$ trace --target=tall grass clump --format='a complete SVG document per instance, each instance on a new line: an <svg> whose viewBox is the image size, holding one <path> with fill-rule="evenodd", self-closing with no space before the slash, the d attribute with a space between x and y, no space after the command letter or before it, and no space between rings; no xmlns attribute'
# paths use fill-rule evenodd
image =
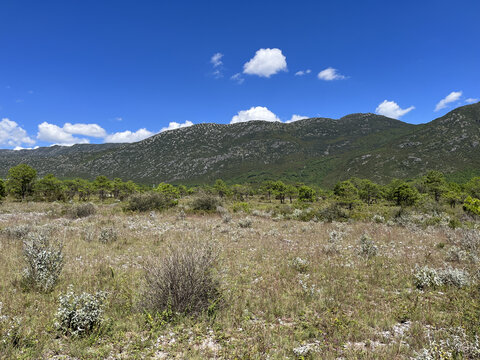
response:
<svg viewBox="0 0 480 360"><path fill-rule="evenodd" d="M98 292L95 294L90 294L85 292L78 294L74 292L72 287L70 286L67 293L59 296L59 306L56 315L56 320L55 325L59 331L67 335L79 336L88 334L102 323L106 293L104 292Z"/></svg>
<svg viewBox="0 0 480 360"><path fill-rule="evenodd" d="M85 203L83 204L77 204L68 209L68 212L67 210L69 216L74 219L86 217L96 214L96 207L91 203Z"/></svg>
<svg viewBox="0 0 480 360"><path fill-rule="evenodd" d="M63 246L60 241L52 242L46 235L39 233L30 233L23 242L23 253L26 265L22 275L22 284L27 288L32 288L44 292L50 292L55 287L62 269L64 257L62 252Z"/></svg>
<svg viewBox="0 0 480 360"><path fill-rule="evenodd" d="M219 289L220 283L214 272L214 268L217 260L217 255L211 244L188 242L169 247L166 255L160 260L152 260L146 268L146 290L144 294L143 306L147 311L157 312L170 311L177 314L193 315L202 313L214 306L219 298L220 291Z"/></svg>

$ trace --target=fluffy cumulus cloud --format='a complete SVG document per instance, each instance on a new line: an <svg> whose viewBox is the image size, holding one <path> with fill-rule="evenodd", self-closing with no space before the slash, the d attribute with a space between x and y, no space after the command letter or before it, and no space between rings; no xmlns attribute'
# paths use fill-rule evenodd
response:
<svg viewBox="0 0 480 360"><path fill-rule="evenodd" d="M290 119L284 122L286 123L290 123L301 120L305 119L309 119L307 118L309 117L300 115L294 114L293 114L291 118L292 119Z"/></svg>
<svg viewBox="0 0 480 360"><path fill-rule="evenodd" d="M462 95L462 91L453 91L444 98L438 102L435 108L435 111L438 111L446 107L447 107L448 104L458 101L459 99Z"/></svg>
<svg viewBox="0 0 480 360"><path fill-rule="evenodd" d="M301 70L296 72L295 75L296 76L303 76L311 73L311 69L306 69L308 70Z"/></svg>
<svg viewBox="0 0 480 360"><path fill-rule="evenodd" d="M26 144L31 145L36 142L28 136L26 131L15 122L7 118L3 118L0 122L0 145L10 147L14 146L18 146L22 144Z"/></svg>
<svg viewBox="0 0 480 360"><path fill-rule="evenodd" d="M144 128L141 128L134 132L128 130L126 131L114 133L109 135L105 137L105 142L110 143L128 143L140 141L150 136L154 135L154 133Z"/></svg>
<svg viewBox="0 0 480 360"><path fill-rule="evenodd" d="M465 98L465 103L470 104L476 103L480 101L480 99L476 98L467 98L466 100Z"/></svg>
<svg viewBox="0 0 480 360"><path fill-rule="evenodd" d="M164 127L159 131L161 132L178 129L181 128L188 127L194 125L193 122L187 120L187 121L183 122L185 123L170 122L168 127Z"/></svg>
<svg viewBox="0 0 480 360"><path fill-rule="evenodd" d="M243 73L252 75L256 75L262 77L269 77L281 71L287 71L287 67L286 58L282 53L281 49L275 48L272 49L268 48L264 49L262 48L257 51L254 57L244 64Z"/></svg>
<svg viewBox="0 0 480 360"><path fill-rule="evenodd" d="M224 63L221 60L224 55L223 54L218 52L219 53L216 53L212 56L210 61L213 65L213 67L218 67L222 65Z"/></svg>
<svg viewBox="0 0 480 360"><path fill-rule="evenodd" d="M346 76L343 75L338 72L338 70L331 67L329 67L319 72L317 76L321 80L329 81L346 79Z"/></svg>
<svg viewBox="0 0 480 360"><path fill-rule="evenodd" d="M86 136L94 137L98 138L102 138L106 136L106 131L100 126L96 124L90 124L76 123L78 124L65 123L63 128L67 133Z"/></svg>
<svg viewBox="0 0 480 360"><path fill-rule="evenodd" d="M37 139L43 141L52 143L58 145L70 146L74 144L83 143L89 143L89 139L83 138L73 137L72 133L68 132L63 128L56 125L44 122L40 124L39 123L38 128Z"/></svg>
<svg viewBox="0 0 480 360"><path fill-rule="evenodd" d="M413 106L408 107L410 108L403 109L395 102L394 101L390 101L384 100L382 103L377 106L376 111L377 114L383 115L391 118L398 119L404 115L416 108Z"/></svg>
<svg viewBox="0 0 480 360"><path fill-rule="evenodd" d="M276 121L281 121L275 114L265 107L258 106L256 107L252 107L247 110L243 110L239 111L237 115L233 116L230 124L250 121L255 120L260 120L273 122Z"/></svg>

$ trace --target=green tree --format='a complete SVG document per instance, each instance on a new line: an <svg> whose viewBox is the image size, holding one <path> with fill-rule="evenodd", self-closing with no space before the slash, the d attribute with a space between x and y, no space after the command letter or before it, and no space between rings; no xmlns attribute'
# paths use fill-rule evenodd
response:
<svg viewBox="0 0 480 360"><path fill-rule="evenodd" d="M108 195L112 188L112 185L110 181L106 176L100 175L101 176L97 176L93 183L94 187L98 194L99 198L99 199L103 201Z"/></svg>
<svg viewBox="0 0 480 360"><path fill-rule="evenodd" d="M34 186L34 191L37 196L44 200L49 202L54 201L65 199L64 186L61 180L57 179L53 174L47 174L41 179L36 182Z"/></svg>
<svg viewBox="0 0 480 360"><path fill-rule="evenodd" d="M215 182L214 187L215 192L222 198L230 194L230 190L227 184L221 179L217 179Z"/></svg>
<svg viewBox="0 0 480 360"><path fill-rule="evenodd" d="M273 185L273 186L272 190L277 200L278 198L282 204L284 203L286 195L287 186L281 181L276 181Z"/></svg>
<svg viewBox="0 0 480 360"><path fill-rule="evenodd" d="M469 195L465 200L463 207L464 211L471 215L475 215L480 216L480 199L470 197Z"/></svg>
<svg viewBox="0 0 480 360"><path fill-rule="evenodd" d="M263 182L261 189L262 192L267 195L269 202L271 198L271 195L274 191L275 186L275 182L270 180L266 180L268 181Z"/></svg>
<svg viewBox="0 0 480 360"><path fill-rule="evenodd" d="M85 179L78 178L76 179L75 179L79 201L88 201L95 190L95 188L94 184L89 181Z"/></svg>
<svg viewBox="0 0 480 360"><path fill-rule="evenodd" d="M474 198L480 199L480 177L475 177L471 179L464 185L465 190L468 194Z"/></svg>
<svg viewBox="0 0 480 360"><path fill-rule="evenodd" d="M346 206L351 210L353 208L353 204L358 200L358 189L353 185L351 181L347 180L345 181L339 182L335 185L334 190L334 194L339 197L340 203Z"/></svg>
<svg viewBox="0 0 480 360"><path fill-rule="evenodd" d="M289 199L289 200L291 204L293 202L293 198L297 196L299 192L298 191L297 187L296 187L293 185L287 185L286 191L286 195Z"/></svg>
<svg viewBox="0 0 480 360"><path fill-rule="evenodd" d="M298 188L298 199L299 201L308 202L314 202L315 200L316 193L314 189L308 186L304 185L303 185Z"/></svg>
<svg viewBox="0 0 480 360"><path fill-rule="evenodd" d="M380 199L382 194L381 187L377 184L367 179L359 179L357 186L359 196L361 200L370 205L376 202Z"/></svg>
<svg viewBox="0 0 480 360"><path fill-rule="evenodd" d="M444 175L441 172L432 170L427 173L423 178L423 183L428 193L430 193L434 198L437 203L444 192L445 194L446 188L446 183Z"/></svg>
<svg viewBox="0 0 480 360"><path fill-rule="evenodd" d="M160 183L156 189L156 191L161 193L171 200L178 199L180 196L180 192L176 187L171 184L165 183Z"/></svg>
<svg viewBox="0 0 480 360"><path fill-rule="evenodd" d="M7 193L6 190L6 185L3 179L0 179L0 201L5 197Z"/></svg>
<svg viewBox="0 0 480 360"><path fill-rule="evenodd" d="M419 198L419 194L417 189L406 183L399 183L394 189L392 195L393 200L395 201L398 206L412 206L417 202Z"/></svg>
<svg viewBox="0 0 480 360"><path fill-rule="evenodd" d="M16 197L20 199L24 200L26 196L32 194L33 190L34 183L37 175L37 171L30 166L26 164L20 164L9 169L8 174L7 181L7 185L8 191Z"/></svg>

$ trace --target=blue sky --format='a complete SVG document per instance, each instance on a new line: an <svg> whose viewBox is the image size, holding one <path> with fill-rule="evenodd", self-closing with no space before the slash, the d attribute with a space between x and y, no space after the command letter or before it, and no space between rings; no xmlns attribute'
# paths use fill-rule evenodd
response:
<svg viewBox="0 0 480 360"><path fill-rule="evenodd" d="M480 1L290 1L75 1L41 1L1 0L0 5L0 148L29 147L82 142L135 141L168 128L207 122L226 123L256 119L287 121L316 116L337 118L353 112L378 112L412 123L428 122L458 106L480 99Z"/></svg>

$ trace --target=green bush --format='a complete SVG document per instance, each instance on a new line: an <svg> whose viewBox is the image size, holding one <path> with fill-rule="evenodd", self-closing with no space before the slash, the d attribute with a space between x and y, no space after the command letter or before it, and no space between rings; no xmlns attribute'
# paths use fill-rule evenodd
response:
<svg viewBox="0 0 480 360"><path fill-rule="evenodd" d="M221 205L221 202L219 198L213 195L208 194L204 193L205 194L200 194L196 196L193 200L191 204L193 210L198 211L205 211L209 212L212 211L216 211L217 207Z"/></svg>
<svg viewBox="0 0 480 360"><path fill-rule="evenodd" d="M480 216L480 199L473 198L469 195L465 200L463 206L464 211L471 215L475 215Z"/></svg>

